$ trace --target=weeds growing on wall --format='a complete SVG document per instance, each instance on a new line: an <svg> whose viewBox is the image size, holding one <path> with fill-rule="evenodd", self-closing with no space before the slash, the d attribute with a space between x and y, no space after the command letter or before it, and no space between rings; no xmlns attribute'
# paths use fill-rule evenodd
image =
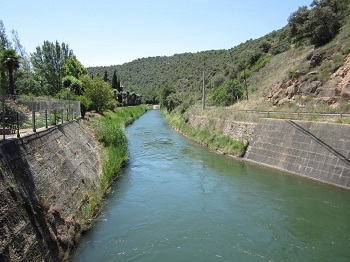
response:
<svg viewBox="0 0 350 262"><path fill-rule="evenodd" d="M122 168L128 158L127 153L127 149L128 145L127 138L125 131L125 126L131 123L147 111L147 106L138 106L136 107L131 107L121 108L113 112L109 111L105 112L103 117L95 120L97 122L92 125L94 128L98 139L102 146L101 158L102 164L102 176L100 186L95 192L90 192L84 201L82 208L83 215L87 219L92 219L97 213L103 197L106 193L114 180L119 176Z"/></svg>
<svg viewBox="0 0 350 262"><path fill-rule="evenodd" d="M172 127L173 127L181 133L186 136L202 145L214 150L230 155L239 156L239 157L244 155L248 142L245 140L237 140L217 131L210 130L197 128L188 125L183 117L183 115L175 113L169 114L167 112L163 112L163 113Z"/></svg>

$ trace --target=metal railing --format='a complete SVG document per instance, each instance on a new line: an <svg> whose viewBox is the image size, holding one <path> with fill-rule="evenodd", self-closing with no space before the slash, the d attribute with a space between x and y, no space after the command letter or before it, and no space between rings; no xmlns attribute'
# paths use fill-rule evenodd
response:
<svg viewBox="0 0 350 262"><path fill-rule="evenodd" d="M19 138L24 133L24 129L28 133L33 132L37 132L37 129L42 128L47 128L50 126L59 124L81 117L80 106L80 101L54 99L50 98L22 96L9 96L1 95L1 121L0 134L3 135L3 140L7 136Z"/></svg>
<svg viewBox="0 0 350 262"><path fill-rule="evenodd" d="M283 119L302 120L323 121L327 121L339 119L347 117L350 118L350 113L346 112L333 113L323 112L307 112L303 111L299 112L277 111L273 111L269 110L268 111L260 110L235 110L230 108L226 108L206 107L205 110L214 112L217 111L224 114L226 116L236 118L238 121L241 117L244 121L248 119L256 123L260 118L278 118ZM200 107L195 107L195 110L201 111Z"/></svg>

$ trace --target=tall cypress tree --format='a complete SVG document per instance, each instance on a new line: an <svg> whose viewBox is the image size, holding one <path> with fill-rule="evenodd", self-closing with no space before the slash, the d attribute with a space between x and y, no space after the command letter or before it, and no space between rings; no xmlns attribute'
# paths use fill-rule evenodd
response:
<svg viewBox="0 0 350 262"><path fill-rule="evenodd" d="M108 74L107 70L104 71L104 75L103 79L105 82L109 82Z"/></svg>
<svg viewBox="0 0 350 262"><path fill-rule="evenodd" d="M117 89L118 91L118 80L116 71L115 69L112 77L112 89Z"/></svg>

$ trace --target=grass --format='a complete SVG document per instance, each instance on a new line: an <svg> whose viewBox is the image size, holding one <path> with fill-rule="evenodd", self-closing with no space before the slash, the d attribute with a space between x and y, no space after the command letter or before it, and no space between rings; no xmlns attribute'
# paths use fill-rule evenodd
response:
<svg viewBox="0 0 350 262"><path fill-rule="evenodd" d="M90 124L96 134L101 146L102 175L99 187L91 192L86 192L83 197L81 206L83 215L86 221L91 221L97 214L103 198L116 178L118 178L125 163L128 159L127 151L128 143L125 131L125 126L131 123L147 111L147 106L138 106L136 107L131 107L119 108L114 112L110 111L104 112L103 116L98 118L94 118Z"/></svg>
<svg viewBox="0 0 350 262"><path fill-rule="evenodd" d="M228 136L224 134L214 130L214 127L209 129L197 128L186 124L186 119L181 114L177 113L173 113L169 114L164 111L163 113L167 119L170 125L184 135L200 144L209 148L216 151L226 154L240 157L244 154L247 146L247 140L239 140L233 139Z"/></svg>

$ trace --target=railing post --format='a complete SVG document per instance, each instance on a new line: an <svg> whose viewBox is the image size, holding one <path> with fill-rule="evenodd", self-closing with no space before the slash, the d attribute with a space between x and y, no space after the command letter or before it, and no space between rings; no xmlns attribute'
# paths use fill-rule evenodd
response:
<svg viewBox="0 0 350 262"><path fill-rule="evenodd" d="M33 110L32 113L33 127L33 132L36 132L36 123L35 114L35 110Z"/></svg>
<svg viewBox="0 0 350 262"><path fill-rule="evenodd" d="M16 115L17 129L17 138L20 138L20 134L19 129L20 131L19 120L19 113L20 112L16 111Z"/></svg>
<svg viewBox="0 0 350 262"><path fill-rule="evenodd" d="M57 111L58 110L54 109L54 114L53 121L53 125L56 125Z"/></svg>
<svg viewBox="0 0 350 262"><path fill-rule="evenodd" d="M3 140L5 140L5 96L3 92L2 95L2 122L3 136Z"/></svg>
<svg viewBox="0 0 350 262"><path fill-rule="evenodd" d="M63 109L61 109L61 121L62 125L64 121L63 119L64 115L63 114Z"/></svg>
<svg viewBox="0 0 350 262"><path fill-rule="evenodd" d="M45 125L47 130L48 126L48 117L46 116L48 116L47 112L47 108L45 111Z"/></svg>

